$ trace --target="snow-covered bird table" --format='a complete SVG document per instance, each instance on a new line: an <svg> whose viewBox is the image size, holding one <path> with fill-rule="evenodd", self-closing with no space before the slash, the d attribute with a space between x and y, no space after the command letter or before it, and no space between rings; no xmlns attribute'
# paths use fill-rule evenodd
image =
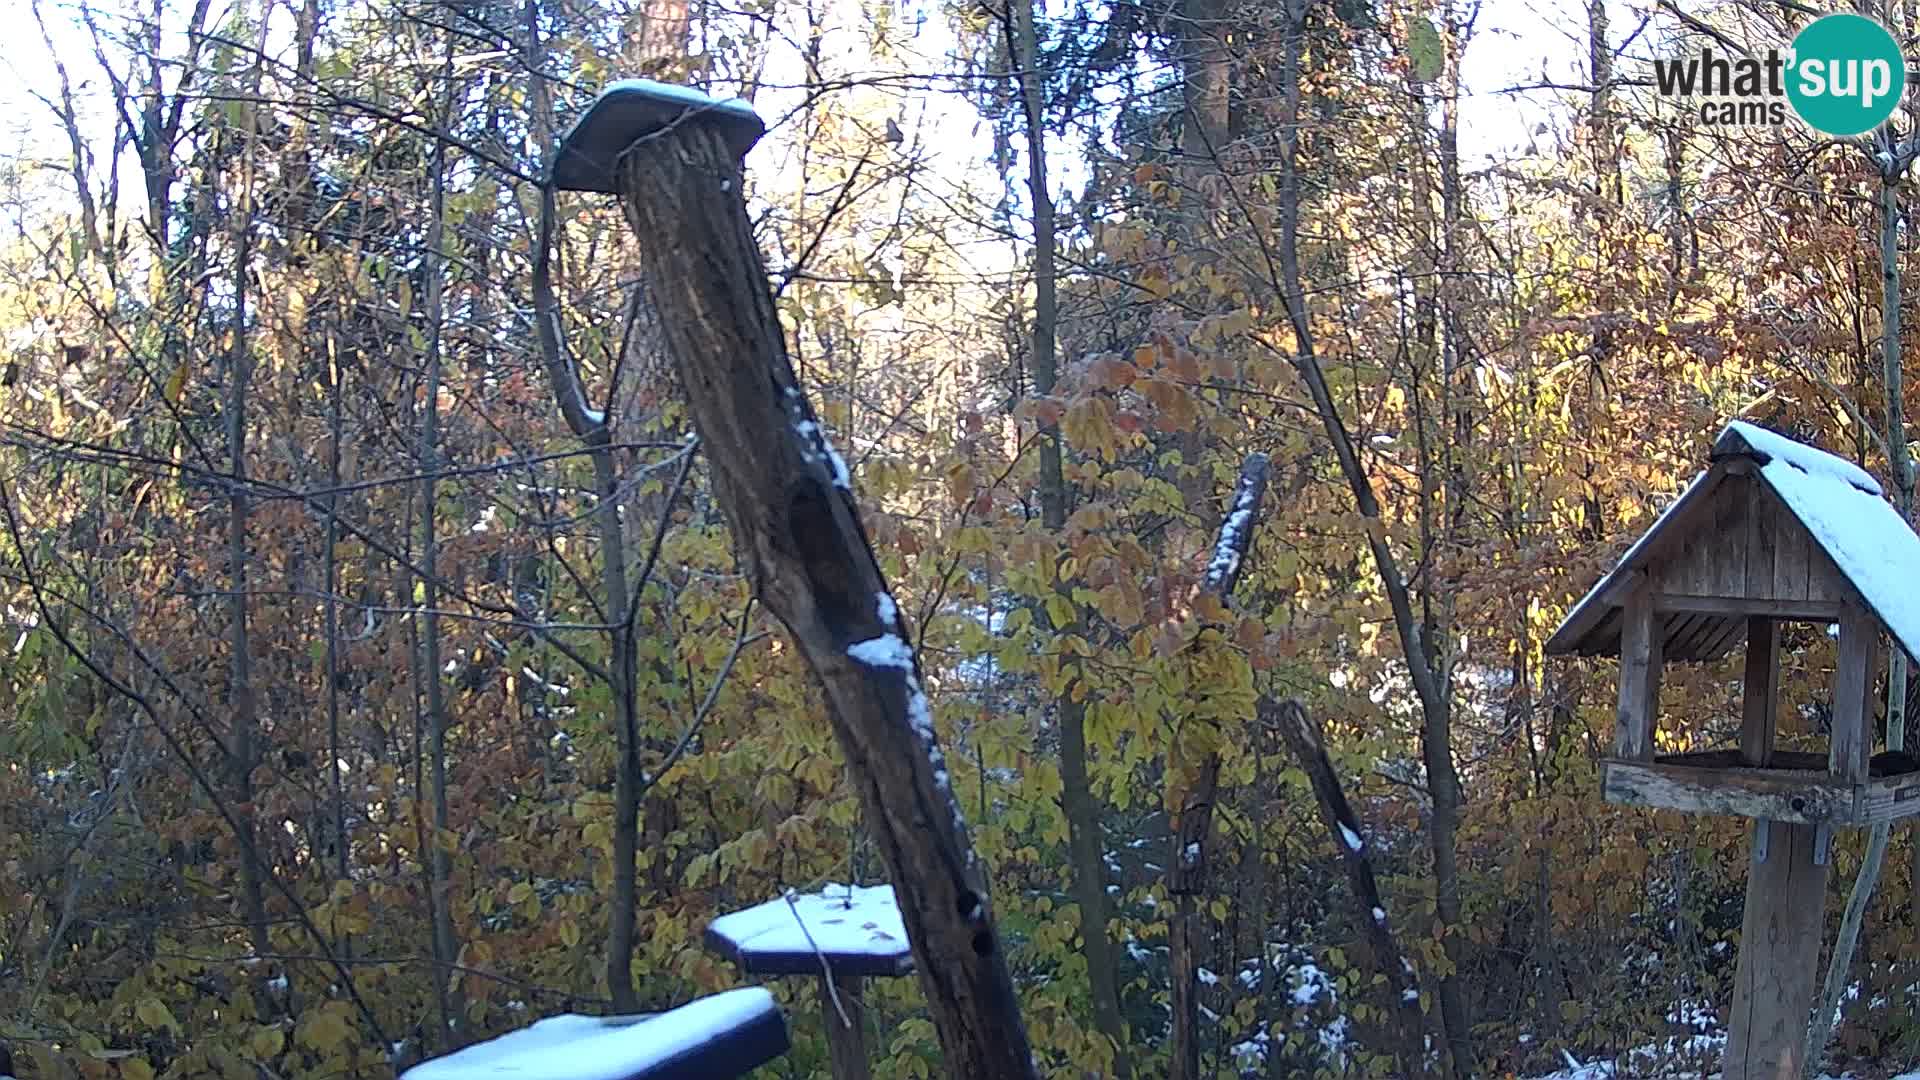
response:
<svg viewBox="0 0 1920 1080"><path fill-rule="evenodd" d="M661 1014L602 1017L567 1015L546 1018L531 1026L423 1063L403 1073L402 1080L481 1080L492 1076L522 1080L714 1080L740 1076L786 1052L789 1045L785 1024L768 990L746 987L706 997Z"/></svg>
<svg viewBox="0 0 1920 1080"><path fill-rule="evenodd" d="M1920 573L1920 541L1871 475L1849 462L1750 423L1729 423L1713 445L1710 464L1570 613L1544 647L1547 653L1620 657L1614 754L1602 763L1602 792L1611 803L1754 818L1743 932L1723 1076L1729 1080L1801 1074L1805 1029L1821 945L1831 829L1877 825L1920 812L1920 772L1905 752L1872 755L1871 690L1883 638L1911 658L1920 656L1920 609L1913 582ZM1666 662L1715 660L1745 643L1743 703L1738 747L1661 754L1657 732L1661 670ZM1813 623L1837 637L1829 742L1825 753L1776 749L1781 623Z"/></svg>
<svg viewBox="0 0 1920 1080"><path fill-rule="evenodd" d="M820 979L821 1006L827 1027L829 1052L835 1080L860 1080L870 1075L864 1040L861 982L864 977L904 976L913 971L909 942L891 886L826 885L819 893L792 893L714 920L706 931L707 944L739 965L743 972L765 975L814 975Z"/></svg>

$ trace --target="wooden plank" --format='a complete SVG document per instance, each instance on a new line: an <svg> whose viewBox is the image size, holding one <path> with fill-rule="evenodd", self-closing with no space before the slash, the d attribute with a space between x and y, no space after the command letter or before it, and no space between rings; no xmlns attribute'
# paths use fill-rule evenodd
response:
<svg viewBox="0 0 1920 1080"><path fill-rule="evenodd" d="M1807 538L1805 528L1775 497L1769 501L1769 513L1774 539L1774 569L1771 596L1777 599L1807 600L1806 573Z"/></svg>
<svg viewBox="0 0 1920 1080"><path fill-rule="evenodd" d="M1623 759L1644 760L1651 758L1663 652L1660 635L1656 633L1650 592L1643 581L1629 596L1622 612L1620 677L1616 724L1615 754Z"/></svg>
<svg viewBox="0 0 1920 1080"><path fill-rule="evenodd" d="M1855 603L1846 603L1843 607L1840 619L1840 637L1834 682L1831 731L1829 747L1829 769L1834 778L1860 785L1867 780L1872 735L1866 724L1873 652L1877 646L1878 629L1871 616Z"/></svg>
<svg viewBox="0 0 1920 1080"><path fill-rule="evenodd" d="M1698 595L1661 592L1654 595L1654 607L1657 612L1691 612L1733 615L1760 615L1772 618L1831 622L1838 618L1841 606L1839 600L1782 600L1764 596L1743 598L1739 597Z"/></svg>
<svg viewBox="0 0 1920 1080"><path fill-rule="evenodd" d="M1663 644L1662 649L1664 658L1670 659L1686 657L1685 644L1690 637L1697 636L1700 626L1700 617L1684 613L1663 614L1655 611L1653 620Z"/></svg>
<svg viewBox="0 0 1920 1080"><path fill-rule="evenodd" d="M1723 1063L1722 1080L1778 1080L1803 1076L1806 1028L1819 964L1828 865L1815 863L1816 826L1772 821L1758 825L1770 831L1764 860L1750 856L1749 877L1727 1048Z"/></svg>
<svg viewBox="0 0 1920 1080"><path fill-rule="evenodd" d="M1858 789L1855 818L1857 824L1868 825L1894 821L1920 813L1920 773L1908 773L1877 780L1872 780Z"/></svg>
<svg viewBox="0 0 1920 1080"><path fill-rule="evenodd" d="M1741 759L1751 766L1764 766L1772 757L1776 733L1775 708L1779 686L1779 624L1771 618L1755 617L1748 620L1748 641L1744 671L1742 724L1740 746Z"/></svg>
<svg viewBox="0 0 1920 1080"><path fill-rule="evenodd" d="M1808 557L1808 596L1810 601L1828 601L1839 602L1853 598L1855 592L1819 543L1810 543Z"/></svg>
<svg viewBox="0 0 1920 1080"><path fill-rule="evenodd" d="M1804 824L1851 824L1854 800L1852 789L1797 774L1778 775L1769 770L1742 768L1710 768L1608 758L1603 764L1603 795L1608 803L1670 809L1686 812L1767 818Z"/></svg>
<svg viewBox="0 0 1920 1080"><path fill-rule="evenodd" d="M1775 498L1757 476L1747 475L1740 480L1749 498L1746 529L1748 546L1745 596L1751 599L1773 597L1772 568L1775 556L1775 517L1771 509Z"/></svg>
<svg viewBox="0 0 1920 1080"><path fill-rule="evenodd" d="M1716 625L1716 630L1702 645L1701 658L1707 659L1721 656L1746 634L1746 620L1739 618L1725 618Z"/></svg>
<svg viewBox="0 0 1920 1080"><path fill-rule="evenodd" d="M1742 597L1746 593L1748 486L1744 479L1735 478L1717 488L1710 550L1712 575L1704 594L1734 597Z"/></svg>

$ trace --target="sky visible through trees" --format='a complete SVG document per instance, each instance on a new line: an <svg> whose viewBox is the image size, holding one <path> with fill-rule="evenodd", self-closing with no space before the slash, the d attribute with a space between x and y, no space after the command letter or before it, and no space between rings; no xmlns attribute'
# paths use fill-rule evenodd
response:
<svg viewBox="0 0 1920 1080"><path fill-rule="evenodd" d="M1609 806L1598 791L1615 721L1615 664L1541 652L1559 621L1696 474L1728 419L1748 420L1857 463L1910 512L1910 249L1920 105L1856 140L1801 126L1717 127L1653 91L1651 60L1683 50L1778 47L1817 11L1797 3L1375 0L19 0L0 35L0 1034L21 1077L376 1077L552 1016L658 1012L744 985L772 990L794 1045L758 1076L830 1076L832 1000L805 978L757 978L702 938L714 917L835 885L886 885L897 822L877 821L836 726L849 694L758 579L719 448L698 438L687 348L728 319L696 311L709 282L666 274L699 230L607 195L542 190L554 144L606 84L641 77L746 98L765 121L739 190L796 388L848 467L852 503L893 606L887 663L928 707L1036 1071L1050 1077L1710 1076L1725 1041L1748 862L1746 821ZM1881 1080L1920 1064L1919 848L1902 828L1835 834L1821 967L1838 1021L1812 1034L1827 1072ZM865 1055L879 1078L947 1076L948 1001L909 977L860 983ZM1660 753L1736 748L1743 674L1737 660L1669 667L1660 692ZM1835 646L1818 626L1781 631L1781 747L1825 751ZM1871 672L1875 749L1905 742L1905 663ZM1917 56L1911 4L1870 9Z"/></svg>

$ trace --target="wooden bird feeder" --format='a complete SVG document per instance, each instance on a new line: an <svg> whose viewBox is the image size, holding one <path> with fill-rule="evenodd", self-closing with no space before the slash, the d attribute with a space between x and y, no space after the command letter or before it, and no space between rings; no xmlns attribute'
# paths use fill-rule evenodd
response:
<svg viewBox="0 0 1920 1080"><path fill-rule="evenodd" d="M861 984L866 977L896 977L912 974L914 967L910 945L892 887L829 885L816 894L790 894L714 920L705 934L709 947L734 961L743 972L766 975L813 975L819 978L820 1005L827 1025L830 1062L835 1080L864 1080L871 1075L864 1039L864 1012Z"/></svg>
<svg viewBox="0 0 1920 1080"><path fill-rule="evenodd" d="M1870 693L1882 632L1911 658L1920 655L1920 541L1867 473L1846 461L1764 429L1736 420L1714 443L1710 464L1567 617L1545 646L1548 653L1620 657L1614 754L1602 762L1604 798L1611 803L1755 818L1744 929L1724 1077L1728 1080L1798 1074L1819 952L1831 828L1865 826L1920 813L1920 777L1901 754L1871 758ZM1739 749L1657 755L1659 686L1664 662L1714 660L1746 644ZM1839 628L1827 754L1776 751L1779 625L1796 621Z"/></svg>

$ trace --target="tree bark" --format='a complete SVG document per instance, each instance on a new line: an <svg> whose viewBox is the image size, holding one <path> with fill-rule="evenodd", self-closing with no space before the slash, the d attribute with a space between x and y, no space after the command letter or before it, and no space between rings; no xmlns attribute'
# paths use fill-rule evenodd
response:
<svg viewBox="0 0 1920 1080"><path fill-rule="evenodd" d="M1092 791L1086 738L1084 703L1063 694L1054 705L1059 727L1063 813L1068 827L1072 893L1080 914L1082 949L1087 967L1094 1028L1113 1045L1115 1075L1129 1075L1125 1022L1119 1001L1117 964L1109 930L1105 845L1098 801ZM1023 0L1010 5L1009 47L1017 70L1027 132L1030 191L1034 210L1034 250L1035 310L1031 333L1034 391L1041 396L1053 393L1057 377L1056 336L1058 310L1055 262L1055 212L1047 182L1047 150L1043 86L1032 3ZM1043 524L1056 535L1065 527L1069 497L1063 473L1064 440L1057 424L1047 424L1040 434L1039 479ZM1064 581L1060 591L1071 593Z"/></svg>
<svg viewBox="0 0 1920 1080"><path fill-rule="evenodd" d="M428 847L429 904L436 983L445 988L441 1001L447 1036L456 1047L464 1043L466 1025L464 995L453 967L459 952L452 916L452 838L448 792L447 734L449 725L441 657L437 518L439 458L439 398L444 318L445 254L444 249L445 143L436 137L429 161L430 178L429 219L423 270L426 320L425 389L417 458L421 473L422 671L426 703L433 831ZM449 39L442 71L442 126L450 122L452 94L452 45Z"/></svg>
<svg viewBox="0 0 1920 1080"><path fill-rule="evenodd" d="M1297 342L1295 365L1307 387L1365 528L1368 546L1389 601L1411 681L1422 709L1421 744L1432 807L1430 835L1434 863L1437 921L1452 972L1439 978L1438 993L1454 1075L1469 1076L1475 1072L1469 1014L1459 976L1464 947L1458 932L1462 921L1456 837L1461 798L1458 774L1450 754L1450 695L1432 644L1424 639L1405 579L1394 555L1371 483L1319 364L1298 254L1300 199L1298 148L1306 0L1287 0L1289 23L1282 59L1283 104L1281 130L1279 226L1280 295Z"/></svg>
<svg viewBox="0 0 1920 1080"><path fill-rule="evenodd" d="M715 125L696 116L649 137L627 154L620 178L626 218L641 238L643 268L660 306L663 336L712 469L715 497L730 523L741 564L823 686L828 713L893 882L928 1005L951 1074L970 1077L1035 1077L1037 1073L993 918L989 893L954 796L908 636L858 517L845 462L835 453L795 378L741 191L741 168Z"/></svg>
<svg viewBox="0 0 1920 1080"><path fill-rule="evenodd" d="M550 277L556 213L552 189L541 190L541 213L532 276L537 334L543 361L559 410L572 433L590 448L597 493L596 519L600 536L604 619L608 626L609 652L606 675L615 717L616 750L612 829L612 895L609 901L605 977L616 1012L639 1012L642 1004L631 974L637 910L637 854L642 784L634 628L626 568L625 536L620 511L620 484L606 415L591 408L564 342ZM527 0L524 11L535 133L544 158L550 155L553 132L551 106L544 76L544 47L539 35L538 0Z"/></svg>
<svg viewBox="0 0 1920 1080"><path fill-rule="evenodd" d="M1218 727L1210 721L1188 720L1209 728L1196 754L1183 753L1188 740L1177 734L1169 755L1168 778L1174 827L1168 884L1176 906L1169 928L1170 985L1171 989L1170 1080L1196 1080L1200 1075L1199 1046L1198 973L1206 935L1200 901L1208 886L1207 860L1222 760ZM1224 517L1203 578L1203 590L1226 603L1245 564L1259 519L1270 473L1267 455L1255 452L1245 460L1228 513Z"/></svg>
<svg viewBox="0 0 1920 1080"><path fill-rule="evenodd" d="M1342 857L1376 967L1394 997L1392 1008L1399 1029L1395 1050L1401 1077L1430 1076L1425 1054L1425 1023L1413 970L1397 942L1380 895L1364 832L1344 793L1327 751L1319 726L1297 701L1261 700L1259 711L1262 727L1278 731L1310 780L1322 820Z"/></svg>
<svg viewBox="0 0 1920 1080"><path fill-rule="evenodd" d="M1900 297L1901 293L1898 184L1903 170L1883 166L1879 203L1878 250L1882 288L1882 336L1883 378L1886 393L1885 436L1896 506L1904 521L1912 519L1914 480L1904 427ZM1891 822L1872 825L1866 850L1848 898L1816 1009L1809 1025L1804 1065L1809 1076L1816 1071L1835 1026L1867 907L1878 884L1890 840ZM1889 751L1904 750L1909 669L1905 652L1897 645L1890 649L1886 710L1886 746ZM1880 139L1888 154L1897 160L1902 152L1889 125Z"/></svg>

